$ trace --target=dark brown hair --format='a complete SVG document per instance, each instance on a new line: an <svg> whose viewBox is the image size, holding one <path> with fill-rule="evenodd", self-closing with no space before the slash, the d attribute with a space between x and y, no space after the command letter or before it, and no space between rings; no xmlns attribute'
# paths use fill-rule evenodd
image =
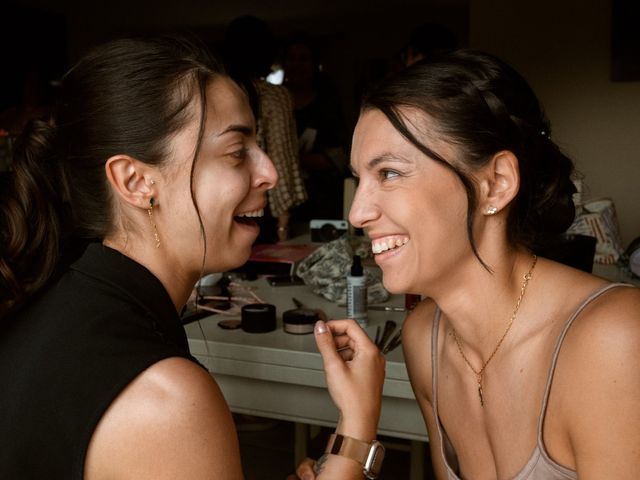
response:
<svg viewBox="0 0 640 480"><path fill-rule="evenodd" d="M500 150L512 151L519 160L520 189L511 206L507 228L508 238L511 243L534 249L546 235L564 232L572 223L575 213L572 196L575 191L571 178L574 168L573 163L551 139L550 125L537 98L525 79L512 68L497 58L485 53L466 50L459 50L454 52L431 56L375 86L364 99L362 110L379 109L404 137L430 158L443 164L456 173L466 189L468 201L467 226L468 237L476 257L487 267L478 254L472 231L473 220L477 206L475 185L469 173L483 166ZM434 120L436 132L442 139L456 146L461 154L462 167L440 156L428 145L413 134L403 113L407 109L416 109Z"/></svg>
<svg viewBox="0 0 640 480"><path fill-rule="evenodd" d="M107 159L116 154L126 154L146 163L158 165L166 161L169 138L186 125L191 113L187 106L197 97L200 102L200 132L193 163L197 157L205 121L206 85L214 77L223 73L222 68L199 42L181 37L116 40L99 47L89 53L64 76L58 107L51 119L31 121L21 136L14 151L12 180L0 203L0 315L39 290L49 279L73 239L102 239L114 228L111 195L104 166ZM193 165L191 194L193 200Z"/></svg>

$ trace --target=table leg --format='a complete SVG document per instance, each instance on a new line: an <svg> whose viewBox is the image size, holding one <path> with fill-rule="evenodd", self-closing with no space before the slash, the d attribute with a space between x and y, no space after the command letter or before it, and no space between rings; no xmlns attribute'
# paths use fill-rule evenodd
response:
<svg viewBox="0 0 640 480"><path fill-rule="evenodd" d="M424 471L425 460L426 458L425 451L426 445L424 442L412 440L410 447L410 480L423 480L425 472Z"/></svg>
<svg viewBox="0 0 640 480"><path fill-rule="evenodd" d="M294 454L295 468L307 455L308 450L309 434L309 425L304 423L295 422L294 437Z"/></svg>

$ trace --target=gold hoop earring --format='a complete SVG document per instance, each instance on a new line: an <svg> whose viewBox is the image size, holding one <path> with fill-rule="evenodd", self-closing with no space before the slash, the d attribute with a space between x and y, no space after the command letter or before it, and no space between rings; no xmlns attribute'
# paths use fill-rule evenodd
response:
<svg viewBox="0 0 640 480"><path fill-rule="evenodd" d="M160 240L156 224L153 218L153 209L155 202L153 197L151 197L149 203L149 207L147 211L149 218L150 221L154 231L154 236L156 244L155 247L156 249L160 247Z"/></svg>
<svg viewBox="0 0 640 480"><path fill-rule="evenodd" d="M498 209L498 208L492 205L491 205L487 207L486 212L487 215L493 215L497 213Z"/></svg>

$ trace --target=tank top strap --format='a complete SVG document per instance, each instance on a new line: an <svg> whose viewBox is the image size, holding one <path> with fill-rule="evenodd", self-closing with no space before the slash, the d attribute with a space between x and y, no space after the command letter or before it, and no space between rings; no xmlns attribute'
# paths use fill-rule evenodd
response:
<svg viewBox="0 0 640 480"><path fill-rule="evenodd" d="M611 283L597 289L581 302L572 314L567 320L557 340L548 374L547 380L544 393L543 400L538 422L538 442L539 446L543 447L542 430L549 396L559 353L566 335L573 322L582 311L593 301L611 289L619 287L633 287L633 285L622 283Z"/></svg>
<svg viewBox="0 0 640 480"><path fill-rule="evenodd" d="M432 404L436 418L438 418L437 407L437 389L438 355L437 357L438 342L439 326L441 315L441 311L437 305L434 315L432 327L431 344L432 370Z"/></svg>
<svg viewBox="0 0 640 480"><path fill-rule="evenodd" d="M439 307L436 307L433 320L432 331L432 343L431 347L432 351L432 407L434 415L434 422L437 427L438 438L440 442L440 455L447 471L447 480L459 480L459 477L454 470L457 466L457 456L441 423L438 410L438 345L439 325L441 317L441 311Z"/></svg>

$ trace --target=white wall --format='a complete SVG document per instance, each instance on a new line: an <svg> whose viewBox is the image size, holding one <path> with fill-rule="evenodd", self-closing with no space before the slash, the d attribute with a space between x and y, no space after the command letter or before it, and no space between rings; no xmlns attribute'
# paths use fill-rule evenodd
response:
<svg viewBox="0 0 640 480"><path fill-rule="evenodd" d="M608 196L615 200L624 246L640 234L640 82L610 82L610 58L611 6L609 0L471 0L469 41L471 47L492 52L513 65L526 77L542 101L552 124L553 138L576 162L577 169L583 173L587 197L594 198Z"/></svg>

